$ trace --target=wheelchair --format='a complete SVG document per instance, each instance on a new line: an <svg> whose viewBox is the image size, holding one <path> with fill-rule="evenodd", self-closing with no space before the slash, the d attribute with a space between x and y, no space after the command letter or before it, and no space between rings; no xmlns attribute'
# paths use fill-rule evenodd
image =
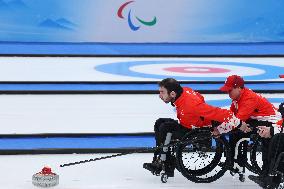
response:
<svg viewBox="0 0 284 189"><path fill-rule="evenodd" d="M199 129L195 129L186 134L181 140L172 140L170 144L167 152L169 156L174 157L175 165L178 171L180 171L183 176L192 181L198 183L207 183L212 182L216 180L222 176L227 171L221 167L230 163L226 162L231 158L222 158L223 154L229 152L229 148L228 144L221 139L217 138L213 140L211 134L210 130ZM168 177L166 169L164 164L160 173L156 173L152 172L155 176L161 176L161 181L166 184ZM212 142L216 143L215 147L211 149ZM210 177L207 173L209 173L212 172ZM223 162L221 162L221 158Z"/></svg>
<svg viewBox="0 0 284 189"><path fill-rule="evenodd" d="M237 173L239 174L239 180L243 183L245 179L244 175L244 171L239 171L246 168L251 171L258 174L261 170L261 161L262 163L261 154L259 151L260 145L261 147L261 142L258 137L253 136L250 138L245 138L240 140L236 146L235 153L235 157L231 157L231 150L230 146L226 137L219 137L217 138L212 136L210 131L196 129L188 133L178 144L175 152L177 168L181 173L185 177L189 180L196 183L208 183L213 182L217 180L224 175L226 171L230 170L230 173L233 175ZM238 148L242 142L249 142L250 154L248 159L245 163L243 168L239 166L234 160L237 156ZM213 147L207 148L204 145L204 140L212 141ZM246 149L243 153L247 153Z"/></svg>

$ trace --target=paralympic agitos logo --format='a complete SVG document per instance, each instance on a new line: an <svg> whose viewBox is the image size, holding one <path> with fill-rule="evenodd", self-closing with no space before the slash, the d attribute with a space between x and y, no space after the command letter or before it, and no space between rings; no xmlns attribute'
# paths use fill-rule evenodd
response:
<svg viewBox="0 0 284 189"><path fill-rule="evenodd" d="M129 26L131 30L136 31L140 29L141 25L142 23L142 25L147 26L154 26L157 22L157 20L156 15L151 21L147 21L143 20L137 16L135 16L136 20L140 23L140 25L135 25L132 19L133 19L131 9L129 9L127 17L128 26ZM120 6L117 12L117 16L122 19L125 19L123 15L122 14L127 5L130 5L128 4L135 2L133 1L129 1L125 3Z"/></svg>

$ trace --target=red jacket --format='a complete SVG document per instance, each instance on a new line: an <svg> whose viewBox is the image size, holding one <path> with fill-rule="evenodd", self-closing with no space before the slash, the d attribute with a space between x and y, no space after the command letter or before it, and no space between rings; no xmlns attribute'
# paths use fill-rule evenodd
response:
<svg viewBox="0 0 284 189"><path fill-rule="evenodd" d="M279 133L280 132L279 128L281 125L282 116L281 115L273 105L265 98L249 89L245 88L241 91L240 98L237 100L233 100L231 106L231 111L233 111L236 117L243 121L245 121L249 119L249 118L258 120L263 121L267 121L271 122L274 127L274 131L275 133Z"/></svg>
<svg viewBox="0 0 284 189"><path fill-rule="evenodd" d="M230 110L218 108L219 107L214 107L205 103L204 98L200 93L196 92L190 88L184 87L181 96L173 103L176 107L177 113L177 117L179 120L181 125L187 128L198 127L210 126L211 124L211 120L214 120L220 122L227 122L234 117L233 114ZM236 124L238 123L234 123L232 124Z"/></svg>

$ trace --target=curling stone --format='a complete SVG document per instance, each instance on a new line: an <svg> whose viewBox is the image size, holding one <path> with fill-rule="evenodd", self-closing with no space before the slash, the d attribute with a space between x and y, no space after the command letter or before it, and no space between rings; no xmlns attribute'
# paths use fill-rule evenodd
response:
<svg viewBox="0 0 284 189"><path fill-rule="evenodd" d="M59 175L56 175L58 174L52 172L51 168L47 166L45 166L41 171L37 173L32 176L32 184L38 187L42 187L46 188L55 186L59 184Z"/></svg>

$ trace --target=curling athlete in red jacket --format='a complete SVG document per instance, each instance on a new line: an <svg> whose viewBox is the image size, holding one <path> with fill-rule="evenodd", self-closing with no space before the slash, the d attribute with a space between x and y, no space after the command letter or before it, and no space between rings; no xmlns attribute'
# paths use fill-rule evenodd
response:
<svg viewBox="0 0 284 189"><path fill-rule="evenodd" d="M237 75L230 75L227 79L224 85L220 89L220 90L228 93L230 98L232 99L232 103L230 109L238 119L247 123L253 127L256 131L258 128L258 132L263 132L263 127L269 130L268 135L272 136L281 131L282 120L282 116L272 104L265 98L249 89L244 86L244 82L243 78ZM268 147L271 140L267 137L262 137L262 146L263 170L266 170L269 165L268 158ZM230 145L233 150L236 144L239 139L246 136L243 132L235 132L230 135ZM246 153L247 143L243 143L242 145L244 153L239 153L240 157L239 155L234 161L240 164L246 161ZM217 127L219 133L226 133L234 128L227 127L227 125L222 124ZM245 132L249 131L249 129L246 129ZM234 152L234 150L231 151ZM231 156L234 157L234 155Z"/></svg>

